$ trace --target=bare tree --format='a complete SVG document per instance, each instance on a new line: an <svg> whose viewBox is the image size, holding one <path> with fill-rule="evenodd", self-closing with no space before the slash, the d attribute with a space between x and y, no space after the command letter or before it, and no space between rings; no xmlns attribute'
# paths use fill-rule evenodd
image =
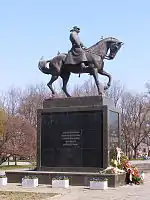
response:
<svg viewBox="0 0 150 200"><path fill-rule="evenodd" d="M97 96L97 89L95 83L94 83L92 78L89 78L88 80L84 82L81 86L77 85L74 86L72 93L73 96ZM107 96L112 99L115 105L115 106L119 106L119 103L121 99L122 95L125 91L125 87L121 85L120 81L115 81L111 84L113 85L106 91L106 96Z"/></svg>
<svg viewBox="0 0 150 200"><path fill-rule="evenodd" d="M145 85L145 86L147 90L146 94L149 96L150 94L150 83L148 81Z"/></svg>
<svg viewBox="0 0 150 200"><path fill-rule="evenodd" d="M21 119L18 117L13 117L8 116L7 120L5 122L5 128L3 136L3 140L1 140L0 145L0 154L3 155L10 155L14 156L15 155L27 157L35 157L36 151L36 132L34 128L26 121Z"/></svg>
<svg viewBox="0 0 150 200"><path fill-rule="evenodd" d="M72 96L77 97L83 96L82 95L83 92L80 86L79 88L79 85L74 85L73 91L72 92Z"/></svg>
<svg viewBox="0 0 150 200"><path fill-rule="evenodd" d="M93 96L97 95L97 89L95 85L92 81L92 78L90 78L86 81L80 86L76 84L73 89L72 92L72 96L77 96L75 97L80 96Z"/></svg>
<svg viewBox="0 0 150 200"><path fill-rule="evenodd" d="M137 154L137 150L140 144L148 137L150 130L150 122L149 124L150 118L150 108L147 104L147 102L144 96L142 95L136 94L138 95L132 95L132 94L128 92L123 94L121 102L122 122L122 133L124 137L126 145L126 149L127 149L129 145L133 150L134 152L134 154L135 158Z"/></svg>
<svg viewBox="0 0 150 200"><path fill-rule="evenodd" d="M0 94L1 97L0 106L6 115L6 118L4 124L4 130L0 138L0 154L3 155L12 155L35 156L36 146L36 134L35 130L36 126L36 114L37 108L41 108L43 100L48 97L48 95L47 88L41 84L34 86L29 86L24 90L22 90L18 88L14 88L12 87L7 91Z"/></svg>
<svg viewBox="0 0 150 200"><path fill-rule="evenodd" d="M31 124L35 127L36 127L37 119L37 110L38 108L42 108L43 100L46 98L48 98L48 92L46 87L41 84L39 85L33 86L31 85L26 88L23 92L22 98L20 99L18 109L17 111L20 116L24 119L25 119Z"/></svg>
<svg viewBox="0 0 150 200"><path fill-rule="evenodd" d="M112 99L115 105L115 107L119 106L120 101L122 96L125 91L125 87L121 85L120 81L115 81L111 84L113 85L108 90L106 93L108 97Z"/></svg>
<svg viewBox="0 0 150 200"><path fill-rule="evenodd" d="M5 110L6 104L6 99L7 101L6 94L2 91L0 91L0 108L1 110Z"/></svg>
<svg viewBox="0 0 150 200"><path fill-rule="evenodd" d="M11 87L10 89L9 87L9 90L5 92L1 92L1 102L0 100L1 108L2 108L9 114L7 115L15 116L17 112L19 100L21 96L22 95L21 90L20 88Z"/></svg>
<svg viewBox="0 0 150 200"><path fill-rule="evenodd" d="M94 79L90 78L86 81L85 82L81 87L82 91L83 91L83 95L86 96L96 96L98 94L96 84L95 86L95 82L94 84L92 80Z"/></svg>

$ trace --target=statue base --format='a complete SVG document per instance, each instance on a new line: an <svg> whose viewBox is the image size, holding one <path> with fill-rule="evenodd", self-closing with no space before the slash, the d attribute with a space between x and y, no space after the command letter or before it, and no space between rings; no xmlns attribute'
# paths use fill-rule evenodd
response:
<svg viewBox="0 0 150 200"><path fill-rule="evenodd" d="M37 140L37 169L40 170L50 171L73 172L97 172L108 167L110 158L110 149L120 146L120 114L118 109L116 109L111 99L106 97L96 96L88 96L84 97L73 97L69 98L47 99L43 102L43 108L38 110L38 114L37 118L38 122L37 133L38 133Z"/></svg>
<svg viewBox="0 0 150 200"><path fill-rule="evenodd" d="M85 96L83 97L77 97L61 98L53 98L45 99L43 102L43 108L49 108L58 107L56 108L63 107L71 107L78 106L76 107L83 106L94 106L92 107L98 106L102 106L106 105L110 107L115 107L113 102L110 98L101 96Z"/></svg>

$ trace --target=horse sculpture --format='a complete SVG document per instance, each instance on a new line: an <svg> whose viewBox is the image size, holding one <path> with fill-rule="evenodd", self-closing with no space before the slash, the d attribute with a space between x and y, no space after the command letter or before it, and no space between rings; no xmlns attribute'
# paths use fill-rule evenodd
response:
<svg viewBox="0 0 150 200"><path fill-rule="evenodd" d="M85 49L87 60L87 62L85 63L88 67L84 69L81 69L80 65L67 65L66 66L65 61L67 54L65 53L60 53L56 56L50 60L43 60L43 57L39 60L38 67L40 71L46 74L50 74L52 75L51 79L47 85L50 89L52 93L53 97L55 94L55 92L52 85L54 81L56 81L59 77L60 76L61 77L63 81L63 85L62 89L68 98L70 95L67 90L67 84L69 80L71 73L79 74L86 73L93 75L97 87L98 93L99 95L103 95L105 90L109 88L111 84L111 75L105 71L104 70L104 59L110 60L114 59L117 53L123 44L122 42L115 38L109 37L104 39L103 39L98 42L94 45L86 49ZM106 86L104 87L101 86L98 79L98 74L100 74L108 77L108 82ZM107 56L107 54L109 50L109 54Z"/></svg>

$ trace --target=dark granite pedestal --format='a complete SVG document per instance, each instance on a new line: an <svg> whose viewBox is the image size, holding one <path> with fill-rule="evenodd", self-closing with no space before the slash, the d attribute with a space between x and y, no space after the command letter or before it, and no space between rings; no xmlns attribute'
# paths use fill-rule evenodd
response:
<svg viewBox="0 0 150 200"><path fill-rule="evenodd" d="M43 109L38 109L38 141L37 162L37 166L38 170L66 171L87 171L96 172L100 169L106 168L109 164L109 150L114 146L120 146L120 115L118 109L116 109L110 99L99 96L91 96L89 97L63 98L57 99L48 99L43 102Z"/></svg>
<svg viewBox="0 0 150 200"><path fill-rule="evenodd" d="M116 109L112 102L109 98L98 96L90 96L88 97L62 98L58 99L48 99L43 102L43 109L38 109L38 114L37 118L38 122L37 133L38 133L37 142L38 149L37 150L37 170L47 171L57 173L61 172L74 173L93 173L98 174L98 171L106 168L109 164L109 153L111 149L115 147L120 146L120 114L118 109Z"/></svg>

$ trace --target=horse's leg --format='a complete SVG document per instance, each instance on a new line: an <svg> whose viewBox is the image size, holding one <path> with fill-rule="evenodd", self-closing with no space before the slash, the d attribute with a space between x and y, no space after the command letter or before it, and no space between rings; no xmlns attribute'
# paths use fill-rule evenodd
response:
<svg viewBox="0 0 150 200"><path fill-rule="evenodd" d="M93 75L97 88L99 96L100 95L102 95L104 93L102 88L100 85L98 78L98 69L97 68L93 68ZM101 89L99 88L101 87Z"/></svg>
<svg viewBox="0 0 150 200"><path fill-rule="evenodd" d="M93 74L92 72L93 77L94 77L98 92L99 95L103 95L104 93L104 86L103 88L102 84L99 83L98 74L98 70L101 66L101 62L100 61L102 60L99 60L93 59L93 63L94 67L92 68Z"/></svg>
<svg viewBox="0 0 150 200"><path fill-rule="evenodd" d="M66 95L67 97L71 97L67 90L67 84L69 80L70 76L71 73L69 72L62 72L62 74L60 75L63 81L63 85L62 89Z"/></svg>
<svg viewBox="0 0 150 200"><path fill-rule="evenodd" d="M57 80L59 76L57 75L52 75L51 79L47 85L50 89L52 93L52 95L55 95L55 92L52 85L54 81L56 81Z"/></svg>
<svg viewBox="0 0 150 200"><path fill-rule="evenodd" d="M98 70L98 73L102 75L107 76L109 80L107 84L108 85L104 87L104 90L106 90L111 86L111 82L112 78L110 74L103 70Z"/></svg>

